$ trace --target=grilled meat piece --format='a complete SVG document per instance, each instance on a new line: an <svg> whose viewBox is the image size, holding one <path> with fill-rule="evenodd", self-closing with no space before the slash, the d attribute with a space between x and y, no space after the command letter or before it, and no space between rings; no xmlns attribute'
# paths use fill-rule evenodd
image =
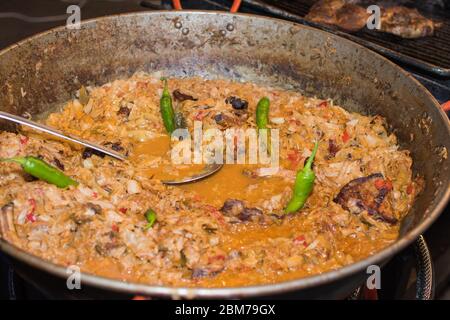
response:
<svg viewBox="0 0 450 320"><path fill-rule="evenodd" d="M369 14L366 9L360 6L350 3L343 5L336 13L336 25L343 29L351 32L355 32L365 27Z"/></svg>
<svg viewBox="0 0 450 320"><path fill-rule="evenodd" d="M205 268L194 268L192 272L192 277L193 279L197 279L207 277L216 275L216 273L212 272L209 270Z"/></svg>
<svg viewBox="0 0 450 320"><path fill-rule="evenodd" d="M124 150L124 148L122 147L120 142L108 142L104 143L104 146L110 147L113 150L119 152Z"/></svg>
<svg viewBox="0 0 450 320"><path fill-rule="evenodd" d="M125 106L121 106L118 111L117 114L117 115L121 115L127 118L128 118L131 112L131 109Z"/></svg>
<svg viewBox="0 0 450 320"><path fill-rule="evenodd" d="M260 209L256 208L245 208L238 216L239 220L243 221L243 222L247 221L258 222L261 220L263 213Z"/></svg>
<svg viewBox="0 0 450 320"><path fill-rule="evenodd" d="M192 274L191 275L192 279L198 279L208 277L213 277L217 275L221 272L223 271L224 267L214 266L212 267L197 267L192 270Z"/></svg>
<svg viewBox="0 0 450 320"><path fill-rule="evenodd" d="M394 34L403 38L419 38L433 35L435 28L439 26L439 24L421 15L417 9L413 9L401 6L394 6L392 7L381 9L381 31Z"/></svg>
<svg viewBox="0 0 450 320"><path fill-rule="evenodd" d="M101 206L89 202L85 205L84 205L82 210L78 210L72 213L70 217L77 225L82 225L89 222L93 220L94 216L97 214L101 214L102 210Z"/></svg>
<svg viewBox="0 0 450 320"><path fill-rule="evenodd" d="M314 22L327 24L332 25L336 25L336 11L342 8L345 3L343 0L320 0L314 4L305 18Z"/></svg>
<svg viewBox="0 0 450 320"><path fill-rule="evenodd" d="M398 222L388 201L384 201L392 187L384 178L380 172L364 177L357 178L344 185L333 201L341 205L342 208L354 214L359 214L365 211L370 215L380 220L393 224Z"/></svg>
<svg viewBox="0 0 450 320"><path fill-rule="evenodd" d="M56 166L58 168L62 171L66 170L65 169L65 166L64 165L60 160L55 157L53 160L53 162Z"/></svg>
<svg viewBox="0 0 450 320"><path fill-rule="evenodd" d="M313 22L337 26L347 31L354 32L364 28L370 15L365 8L371 3L367 3L363 0L320 0L313 5L305 18ZM403 38L418 38L433 35L434 31L440 24L421 15L418 10L402 6L381 7L381 27L380 31L394 34Z"/></svg>
<svg viewBox="0 0 450 320"><path fill-rule="evenodd" d="M324 24L335 25L345 30L352 32L358 31L366 25L369 15L366 11L366 9L353 3L353 1L343 0L320 0L313 5L305 18L311 21Z"/></svg>
<svg viewBox="0 0 450 320"><path fill-rule="evenodd" d="M85 148L82 154L82 159L86 159L92 157L92 155L95 155L101 158L104 158L105 156L105 154L101 152L87 147L88 148Z"/></svg>
<svg viewBox="0 0 450 320"><path fill-rule="evenodd" d="M251 221L252 222L257 222L264 223L264 218L263 213L260 209L256 208L251 208L245 207L244 202L240 200L233 199L229 199L225 201L223 207L219 210L226 216L238 219L232 222L234 223L245 222Z"/></svg>
<svg viewBox="0 0 450 320"><path fill-rule="evenodd" d="M214 118L215 122L221 126L223 128L228 128L241 125L242 123L241 119L239 117L235 116L230 116L226 114L222 113L219 113L214 116Z"/></svg>
<svg viewBox="0 0 450 320"><path fill-rule="evenodd" d="M197 101L198 99L193 97L193 96L186 94L182 93L179 89L173 91L173 96L175 101L183 102L184 101L189 100L193 101Z"/></svg>
<svg viewBox="0 0 450 320"><path fill-rule="evenodd" d="M229 216L237 216L244 210L245 206L243 201L234 199L227 199L224 203L224 204L220 210L224 215Z"/></svg>
<svg viewBox="0 0 450 320"><path fill-rule="evenodd" d="M337 155L336 154L340 149L338 145L337 145L335 140L331 139L329 139L328 144L328 149L329 155L326 157L329 159L333 158Z"/></svg>
<svg viewBox="0 0 450 320"><path fill-rule="evenodd" d="M118 232L110 231L112 232L105 233L96 239L96 243L94 247L95 251L100 255L105 257L108 256L114 257L118 257L124 253L126 249L125 245L120 238Z"/></svg>
<svg viewBox="0 0 450 320"><path fill-rule="evenodd" d="M230 104L231 104L232 108L236 110L240 110L247 109L248 107L248 102L245 100L238 97L231 96L227 98L226 97L225 103Z"/></svg>
<svg viewBox="0 0 450 320"><path fill-rule="evenodd" d="M191 275L192 279L196 279L208 277L214 277L225 269L228 258L226 253L224 251L216 249L212 249L212 250L204 253L196 259L196 263L193 265L191 265L189 257L185 257L188 259L186 266L193 271Z"/></svg>
<svg viewBox="0 0 450 320"><path fill-rule="evenodd" d="M199 268L194 268L191 275L192 279L197 279L209 277L213 277L219 274L224 269L218 270L212 270L208 268L204 268L198 267Z"/></svg>

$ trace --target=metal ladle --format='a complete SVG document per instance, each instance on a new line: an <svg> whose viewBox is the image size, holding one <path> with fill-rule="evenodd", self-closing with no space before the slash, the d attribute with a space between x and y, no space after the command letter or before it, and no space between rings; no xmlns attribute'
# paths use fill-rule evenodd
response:
<svg viewBox="0 0 450 320"><path fill-rule="evenodd" d="M126 156L95 143L89 142L77 136L63 133L60 131L43 124L38 123L22 117L5 112L0 111L0 118L16 123L30 127L39 131L41 131L60 138L66 140L82 145L110 156L121 161L126 160ZM215 173L223 167L223 164L212 164L210 165L206 165L204 169L199 173L192 176L186 177L179 180L169 180L161 181L165 184L170 185L177 185L194 182L205 178Z"/></svg>

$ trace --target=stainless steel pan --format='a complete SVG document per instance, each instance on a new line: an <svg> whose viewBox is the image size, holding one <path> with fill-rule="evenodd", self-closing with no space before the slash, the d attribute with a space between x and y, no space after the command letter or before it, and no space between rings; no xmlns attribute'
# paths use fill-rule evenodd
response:
<svg viewBox="0 0 450 320"><path fill-rule="evenodd" d="M317 298L343 298L365 279L367 265L382 264L413 241L434 222L449 200L450 161L447 155L450 144L450 129L448 120L436 101L412 76L378 54L340 37L305 26L269 18L239 14L188 11L183 12L156 12L105 17L84 22L80 30L55 29L33 37L0 52L0 105L5 107L5 111L17 114L27 113L38 115L67 100L82 85L99 85L118 78L129 76L137 71L163 71L166 75L182 77L195 75L213 78L217 77L249 81L300 90L306 94L332 98L349 110L367 114L382 114L400 140L401 146L410 150L414 159L414 172L425 177L426 187L403 223L399 239L386 249L366 259L335 271L296 280L270 285L215 289L203 288L173 288L124 282L83 274L82 286L101 288L100 292L116 292L157 296L196 297L251 297L295 292L298 297ZM65 291L66 269L30 255L1 240L0 248L9 255L22 275L40 285L53 286ZM15 129L2 122L2 130Z"/></svg>

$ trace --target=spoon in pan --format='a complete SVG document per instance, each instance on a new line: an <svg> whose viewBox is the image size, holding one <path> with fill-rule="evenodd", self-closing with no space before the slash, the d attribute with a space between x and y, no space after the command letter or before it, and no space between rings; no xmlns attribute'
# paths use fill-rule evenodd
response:
<svg viewBox="0 0 450 320"><path fill-rule="evenodd" d="M220 170L223 166L223 164L207 164L200 172L188 177L182 178L178 180L162 180L163 183L167 185L178 185L190 183L198 181L210 176Z"/></svg>
<svg viewBox="0 0 450 320"><path fill-rule="evenodd" d="M119 160L126 160L126 156L95 143L89 142L77 136L63 133L61 131L16 115L11 114L6 112L0 111L0 118L16 123L27 126L32 128L49 134L84 146L100 152ZM165 184L170 185L177 185L195 182L205 178L215 173L223 167L223 164L212 164L210 165L206 165L202 171L194 175L179 179L180 180L171 180L161 181Z"/></svg>

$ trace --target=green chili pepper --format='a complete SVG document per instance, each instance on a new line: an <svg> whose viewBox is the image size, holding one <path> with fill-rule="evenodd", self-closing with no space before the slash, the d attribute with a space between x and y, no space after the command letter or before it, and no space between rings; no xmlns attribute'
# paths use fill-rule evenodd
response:
<svg viewBox="0 0 450 320"><path fill-rule="evenodd" d="M270 102L269 98L265 97L261 98L257 105L256 114L256 123L258 128L261 129L267 129L267 126L269 122L269 114Z"/></svg>
<svg viewBox="0 0 450 320"><path fill-rule="evenodd" d="M25 157L17 157L6 159L0 159L0 161L9 162L14 162L20 164L25 172L39 179L55 185L60 188L65 188L71 185L77 186L78 182L75 181L56 168L48 164L44 161L40 159L30 156Z"/></svg>
<svg viewBox="0 0 450 320"><path fill-rule="evenodd" d="M269 122L269 114L270 102L269 98L265 97L264 97L259 100L259 101L257 105L256 112L256 122L258 129L263 130L267 130L267 151L269 155L271 152L271 146L270 129L266 128Z"/></svg>
<svg viewBox="0 0 450 320"><path fill-rule="evenodd" d="M164 87L162 95L160 101L160 110L164 125L168 133L170 134L176 129L174 109L173 110L172 100L168 87L167 79L163 78L160 80L164 81Z"/></svg>
<svg viewBox="0 0 450 320"><path fill-rule="evenodd" d="M301 209L304 205L307 199L311 193L313 188L315 178L315 174L312 168L312 164L318 148L318 143L317 141L312 152L312 153L303 169L298 172L296 178L293 195L290 201L285 209L285 214L296 212Z"/></svg>
<svg viewBox="0 0 450 320"><path fill-rule="evenodd" d="M156 221L157 218L156 215L155 211L151 209L148 209L146 213L145 212L145 217L148 223L145 227L145 229L149 229L152 228L152 227Z"/></svg>

